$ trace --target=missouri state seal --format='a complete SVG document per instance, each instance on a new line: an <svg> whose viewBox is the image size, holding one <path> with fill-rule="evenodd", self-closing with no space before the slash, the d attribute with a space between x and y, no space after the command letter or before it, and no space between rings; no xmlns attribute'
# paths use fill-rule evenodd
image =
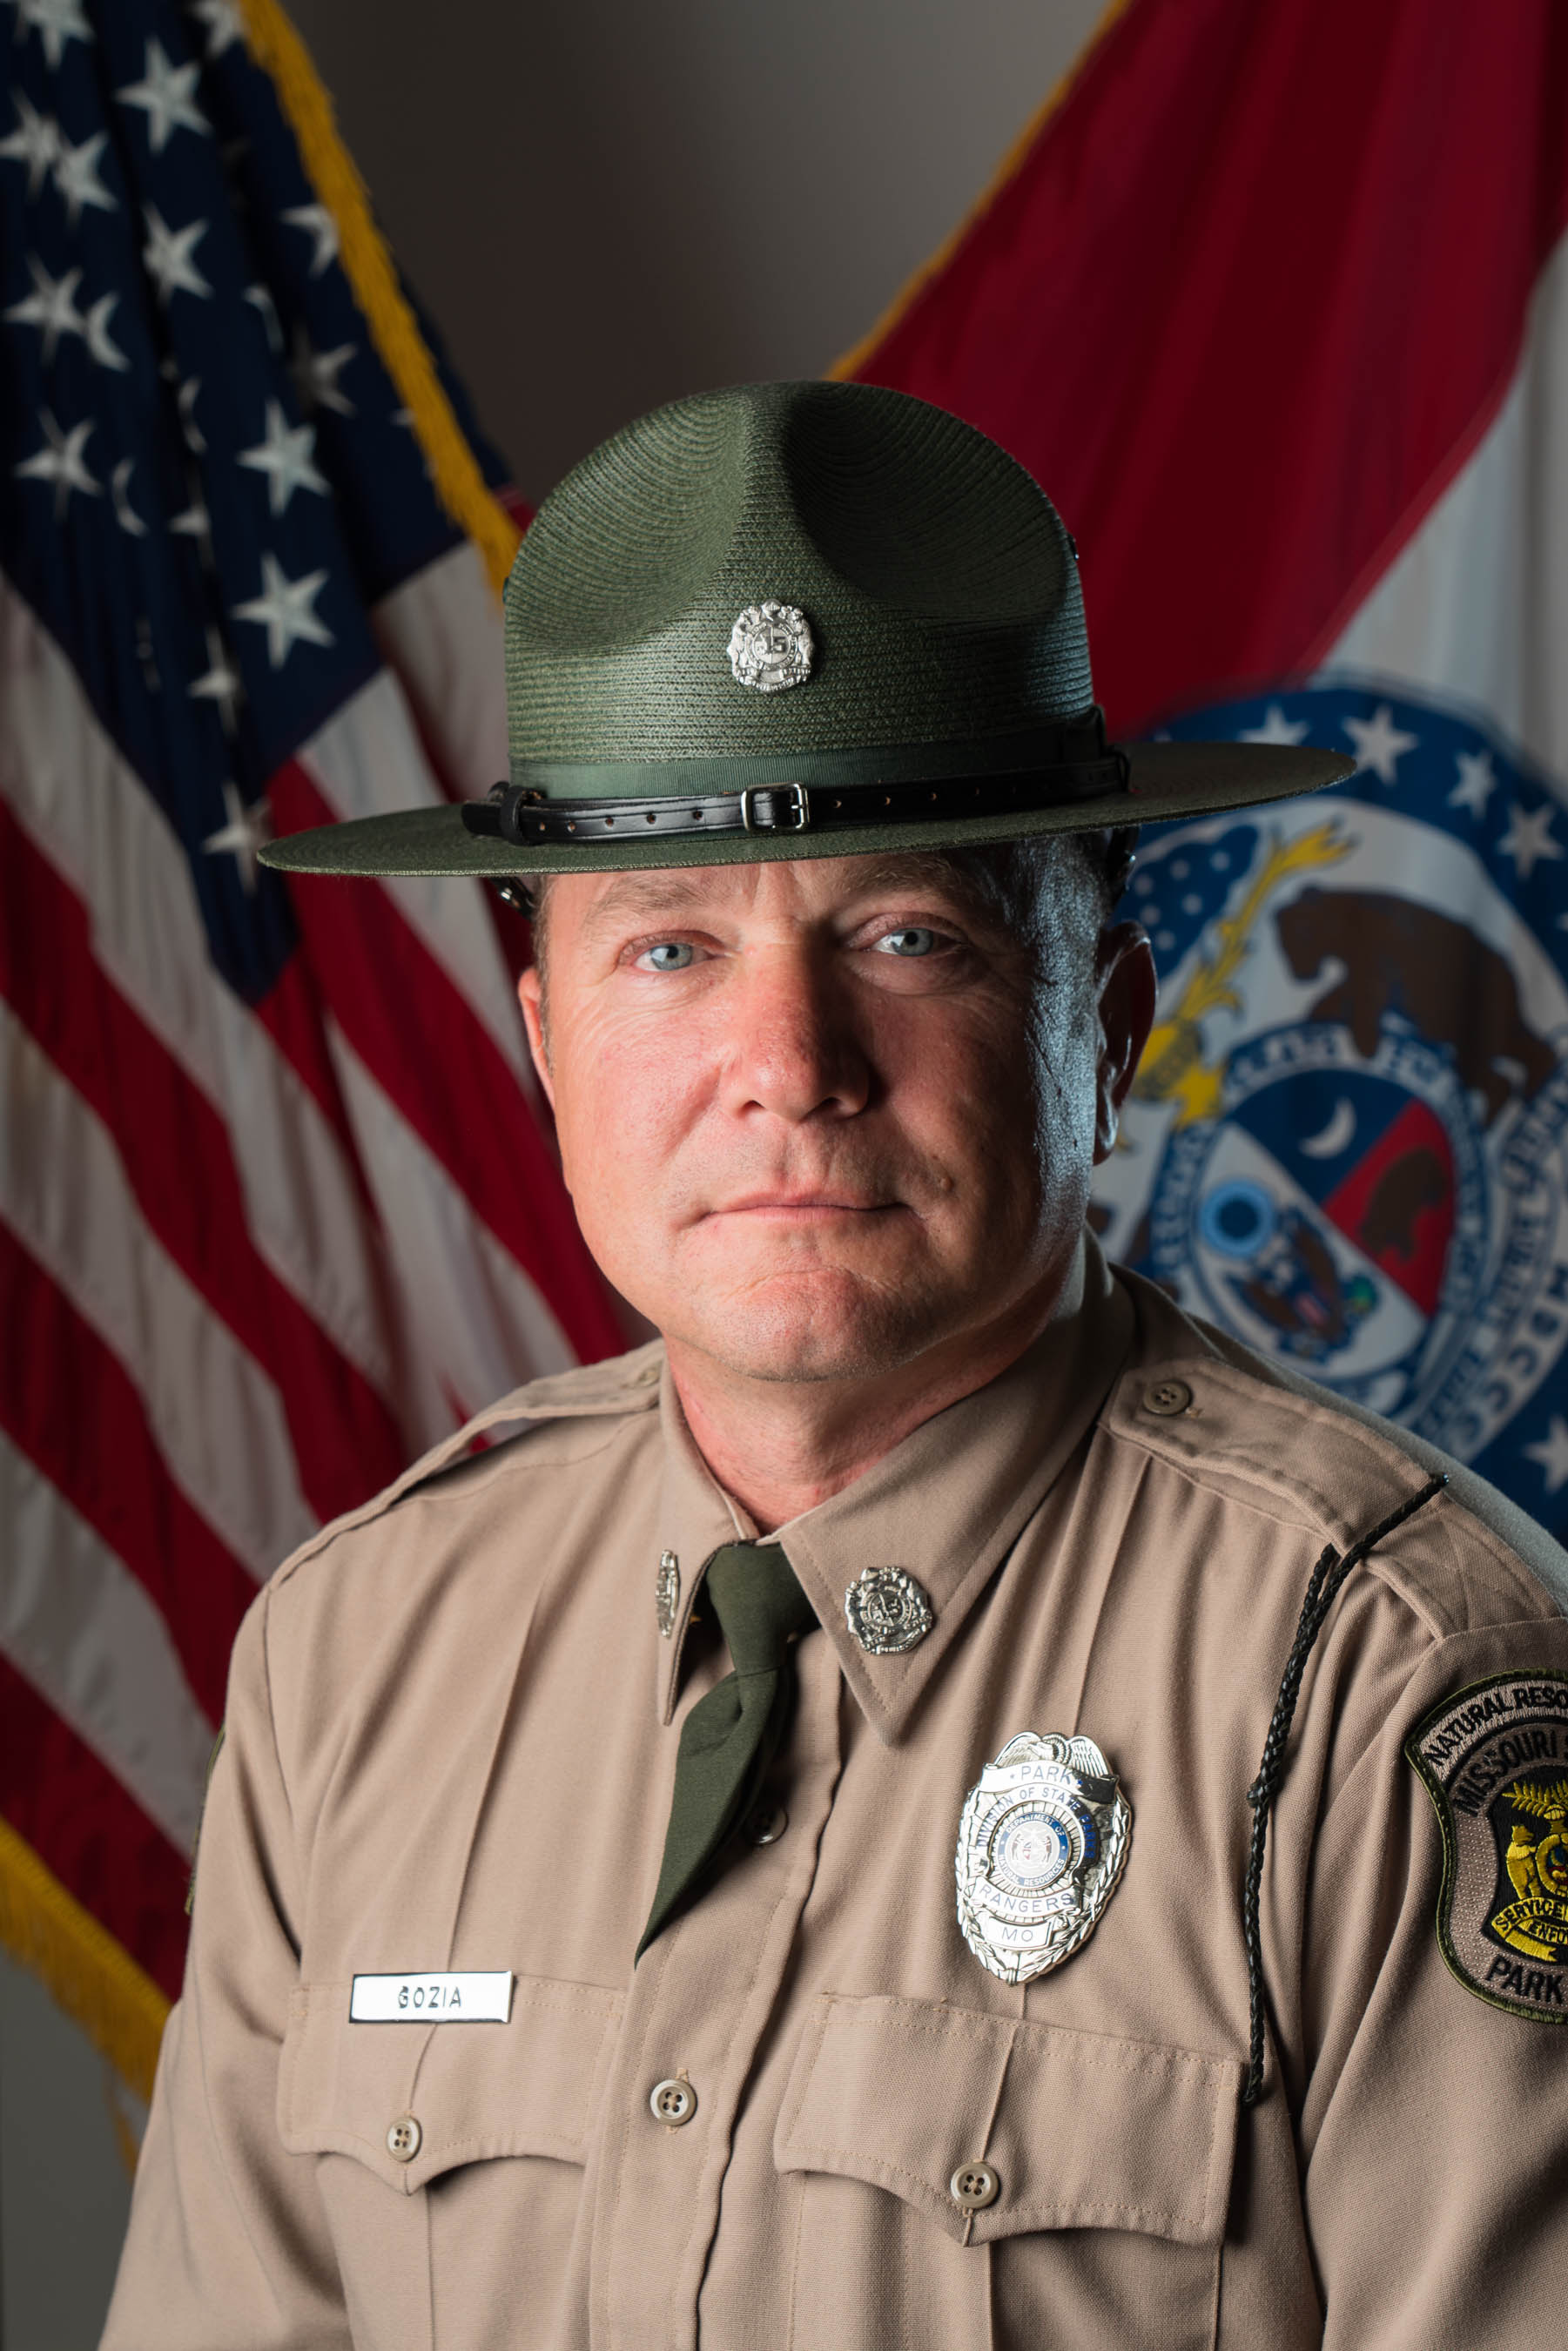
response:
<svg viewBox="0 0 1568 2351"><path fill-rule="evenodd" d="M1406 1754L1424 1782L1437 1811L1445 1849L1437 1921L1438 1944L1452 1972L1476 1995L1511 2012L1544 2022L1568 2023L1568 1673L1525 1670L1490 1677L1452 1694L1429 1713L1406 1740Z"/></svg>
<svg viewBox="0 0 1568 2351"><path fill-rule="evenodd" d="M1099 1169L1092 1215L1106 1249L1249 1346L1408 1427L1497 1484L1561 1540L1568 1522L1568 861L1561 790L1477 716L1361 682L1325 680L1179 718L1175 737L1346 745L1363 763L1350 781L1279 813L1209 817L1144 838L1127 905L1147 931L1161 971L1159 1011L1122 1118L1119 1148Z"/></svg>

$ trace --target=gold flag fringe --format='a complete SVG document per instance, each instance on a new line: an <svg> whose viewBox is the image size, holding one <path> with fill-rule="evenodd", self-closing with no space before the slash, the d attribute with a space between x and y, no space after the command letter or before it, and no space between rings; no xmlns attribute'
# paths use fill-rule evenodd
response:
<svg viewBox="0 0 1568 2351"><path fill-rule="evenodd" d="M307 177L338 227L340 257L379 355L402 396L438 496L450 517L478 548L498 594L504 585L521 535L490 492L440 382L434 361L401 287L390 252L373 221L366 186L337 131L331 99L316 73L304 43L277 0L238 0L248 46L255 61L269 75L294 134Z"/></svg>
<svg viewBox="0 0 1568 2351"><path fill-rule="evenodd" d="M932 255L919 266L864 336L836 360L827 371L829 380L845 380L854 376L913 307L925 287L942 270L969 232L1017 174L1050 120L1060 110L1092 56L1133 0L1110 0L1082 49L1007 151L983 192Z"/></svg>
<svg viewBox="0 0 1568 2351"><path fill-rule="evenodd" d="M0 1819L0 1947L35 1975L138 2097L150 2099L159 2047L171 2003L120 1944L72 1896L9 1823Z"/></svg>

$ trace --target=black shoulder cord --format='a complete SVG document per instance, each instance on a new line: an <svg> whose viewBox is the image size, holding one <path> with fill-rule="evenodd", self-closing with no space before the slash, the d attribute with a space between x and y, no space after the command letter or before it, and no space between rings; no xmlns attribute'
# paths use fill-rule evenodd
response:
<svg viewBox="0 0 1568 2351"><path fill-rule="evenodd" d="M1340 1555L1327 1546L1314 1567L1302 1604L1295 1639L1286 1663L1256 1779L1246 1794L1254 1814L1243 1899L1243 1915L1249 2002L1249 2063L1240 2102L1245 2108L1256 2105L1262 2095L1265 2061L1265 2011L1260 1917L1260 1896L1270 1813L1284 1774L1285 1753L1306 1663L1332 1604L1353 1568L1396 1529L1438 1494L1448 1483L1447 1475L1438 1475Z"/></svg>

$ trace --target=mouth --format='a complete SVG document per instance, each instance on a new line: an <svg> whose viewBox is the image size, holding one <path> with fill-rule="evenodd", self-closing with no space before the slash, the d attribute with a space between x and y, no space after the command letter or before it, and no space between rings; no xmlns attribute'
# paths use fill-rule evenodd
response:
<svg viewBox="0 0 1568 2351"><path fill-rule="evenodd" d="M866 1217L887 1213L900 1203L862 1199L825 1193L779 1193L750 1196L721 1204L707 1212L709 1216L739 1216L785 1221L806 1222L848 1217Z"/></svg>

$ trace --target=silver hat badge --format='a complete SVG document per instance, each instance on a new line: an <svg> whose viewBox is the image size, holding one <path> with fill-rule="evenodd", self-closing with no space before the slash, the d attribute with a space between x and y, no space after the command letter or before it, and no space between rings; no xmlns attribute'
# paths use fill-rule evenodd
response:
<svg viewBox="0 0 1568 2351"><path fill-rule="evenodd" d="M814 647L810 628L803 612L797 607L772 599L741 611L735 622L727 652L733 674L738 684L766 694L780 692L802 684L810 674Z"/></svg>
<svg viewBox="0 0 1568 2351"><path fill-rule="evenodd" d="M1027 1981L1058 1966L1083 1945L1108 1903L1126 1861L1132 1833L1132 1813L1103 1755L1091 1739L1024 1733L1010 1740L968 1794L960 1822L956 1859L958 1924L970 1949L987 1970L1009 1983Z"/></svg>
<svg viewBox="0 0 1568 2351"><path fill-rule="evenodd" d="M931 1603L922 1585L905 1571L891 1566L867 1569L845 1592L844 1609L849 1629L860 1646L871 1655L895 1655L911 1649L925 1638L935 1620Z"/></svg>

